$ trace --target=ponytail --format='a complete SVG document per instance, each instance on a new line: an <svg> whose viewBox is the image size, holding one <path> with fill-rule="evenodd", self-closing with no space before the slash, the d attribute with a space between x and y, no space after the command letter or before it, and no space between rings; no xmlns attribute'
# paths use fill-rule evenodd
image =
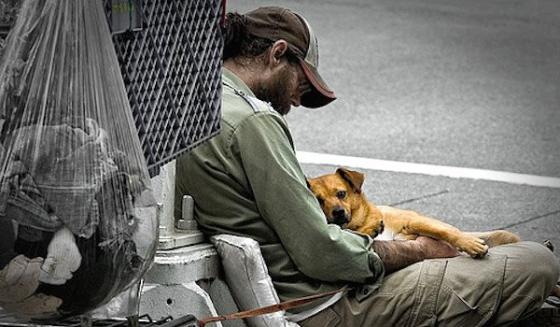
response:
<svg viewBox="0 0 560 327"><path fill-rule="evenodd" d="M247 38L247 32L245 24L244 16L237 13L230 13L232 12L226 14L225 22L223 28L224 45L223 54L223 59L225 60L229 58L238 56L241 51L241 47L243 40Z"/></svg>

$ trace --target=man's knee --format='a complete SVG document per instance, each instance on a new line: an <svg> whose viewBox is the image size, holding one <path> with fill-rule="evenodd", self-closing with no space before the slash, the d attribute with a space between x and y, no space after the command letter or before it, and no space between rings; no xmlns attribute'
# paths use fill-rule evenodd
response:
<svg viewBox="0 0 560 327"><path fill-rule="evenodd" d="M558 259L550 250L541 244L534 242L521 242L517 243L498 247L491 249L490 254L495 253L501 253L507 256L506 278L505 283L513 283L520 287L526 287L528 292L530 288L536 297L545 298L558 280L560 272L560 267Z"/></svg>
<svg viewBox="0 0 560 327"><path fill-rule="evenodd" d="M516 252L510 254L519 258L521 268L527 269L533 272L537 272L542 278L555 284L557 282L560 272L560 267L558 259L553 253L552 251L540 243L526 241L512 245L520 249Z"/></svg>
<svg viewBox="0 0 560 327"><path fill-rule="evenodd" d="M503 292L498 310L494 315L492 323L496 325L506 324L518 319L525 317L533 313L540 308L545 299L550 293L552 288L556 283L559 277L560 269L558 260L550 250L541 244L533 242L521 242L497 247L490 249L489 255L497 254L506 256L506 266L504 278Z"/></svg>
<svg viewBox="0 0 560 327"><path fill-rule="evenodd" d="M547 287L547 289L551 289L558 281L560 273L560 266L558 258L554 255L550 249L539 243L531 242L523 242L532 252L531 258L529 261L529 267L534 267L538 276L534 276L535 279L542 279L542 281ZM548 294L549 290L545 295L545 298Z"/></svg>

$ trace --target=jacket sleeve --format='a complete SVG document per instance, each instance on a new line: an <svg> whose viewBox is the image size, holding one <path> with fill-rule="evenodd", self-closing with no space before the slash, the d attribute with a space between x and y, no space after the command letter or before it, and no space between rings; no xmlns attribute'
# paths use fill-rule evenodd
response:
<svg viewBox="0 0 560 327"><path fill-rule="evenodd" d="M330 282L374 283L384 274L383 265L376 253L369 249L370 239L342 230L337 226L327 224L325 217L313 194L307 187L305 177L295 155L290 136L282 117L269 113L252 115L234 131L231 144L232 155L238 157L242 163L259 210L263 218L277 234L282 244L299 270L309 277Z"/></svg>

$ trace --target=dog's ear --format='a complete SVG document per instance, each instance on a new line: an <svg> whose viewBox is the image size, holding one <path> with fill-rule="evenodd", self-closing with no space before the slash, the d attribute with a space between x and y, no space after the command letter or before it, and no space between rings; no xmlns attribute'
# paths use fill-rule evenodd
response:
<svg viewBox="0 0 560 327"><path fill-rule="evenodd" d="M344 168L338 168L336 172L339 175L346 181L348 182L355 193L361 193L362 186L365 178L364 179L364 174Z"/></svg>

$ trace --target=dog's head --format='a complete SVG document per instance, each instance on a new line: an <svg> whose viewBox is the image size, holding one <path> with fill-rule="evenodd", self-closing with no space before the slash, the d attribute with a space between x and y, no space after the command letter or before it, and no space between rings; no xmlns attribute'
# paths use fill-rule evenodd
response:
<svg viewBox="0 0 560 327"><path fill-rule="evenodd" d="M371 209L366 198L362 192L362 187L365 177L362 173L343 168L338 168L335 173L308 179L308 185L318 201L327 218L327 222L336 224L344 228L360 231L362 227L366 225L368 219L374 219L375 231L380 231L382 224L382 218L380 214L371 215Z"/></svg>

